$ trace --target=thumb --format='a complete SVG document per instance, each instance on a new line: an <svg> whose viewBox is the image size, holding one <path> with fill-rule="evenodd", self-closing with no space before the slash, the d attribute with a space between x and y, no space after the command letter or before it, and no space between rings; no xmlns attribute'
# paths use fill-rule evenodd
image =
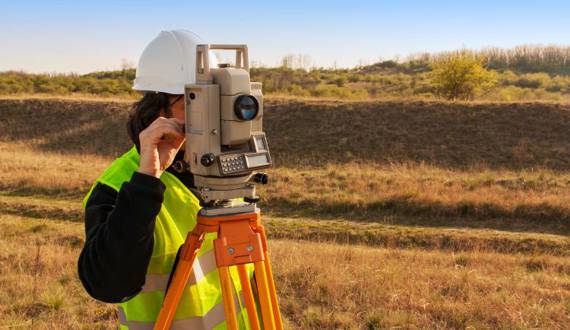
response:
<svg viewBox="0 0 570 330"><path fill-rule="evenodd" d="M176 149L179 150L180 150L180 149L185 142L186 141L185 137L182 137L179 142L179 143L176 144Z"/></svg>

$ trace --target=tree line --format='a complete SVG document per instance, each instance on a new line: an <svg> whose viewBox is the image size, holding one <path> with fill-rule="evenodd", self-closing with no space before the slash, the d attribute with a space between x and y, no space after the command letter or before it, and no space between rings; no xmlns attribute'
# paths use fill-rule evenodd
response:
<svg viewBox="0 0 570 330"><path fill-rule="evenodd" d="M469 54L470 57L481 59L487 68L500 71L509 70L519 73L530 73L543 72L551 74L562 74L566 75L570 74L570 46L546 45L548 46L530 45L523 45L512 48L507 48L489 47L478 50L470 50L466 49L448 52L432 53L422 53L409 56L406 62L423 62L425 63L436 62L462 54Z"/></svg>
<svg viewBox="0 0 570 330"><path fill-rule="evenodd" d="M348 69L320 68L306 68L311 59L305 59L297 65L292 65L293 58L285 56L282 67L255 67L251 69L252 80L263 82L264 93L302 97L319 97L353 99L398 98L436 98L498 100L502 101L546 99L551 100L565 100L570 98L570 47L554 46L520 46L512 49L490 48L479 50L462 50L429 54L415 54L401 61L390 60ZM126 68L122 70L97 72L82 75L72 74L31 74L13 71L0 73L0 94L84 94L108 96L125 96L138 95L131 88L136 70Z"/></svg>

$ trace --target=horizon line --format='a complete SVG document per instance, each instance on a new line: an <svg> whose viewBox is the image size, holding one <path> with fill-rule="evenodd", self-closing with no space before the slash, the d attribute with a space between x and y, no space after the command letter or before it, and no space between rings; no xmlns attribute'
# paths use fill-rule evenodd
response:
<svg viewBox="0 0 570 330"><path fill-rule="evenodd" d="M321 66L312 64L305 67L290 67L290 69L300 69L308 71L317 70L351 70L391 61L400 64L404 64L424 55L439 56L464 51L469 51L477 53L489 50L514 50L525 47L540 49L545 49L551 47L563 49L568 48L570 51L570 44L546 43L548 44L536 43L531 43L527 44L522 44L511 47L489 46L485 46L478 48L472 48L464 47L433 52L427 51L419 51L411 52L404 56L397 54L391 57L385 59L380 56L374 60L366 59L362 58L358 60L361 63L351 66L336 66L337 59L333 65ZM113 68L104 68L83 73L72 71L30 71L21 68L0 70L0 74L12 72L25 74L46 75L54 75L71 76L76 75L81 76L101 72L109 72L136 69L136 65L130 65L124 68L121 67L125 61L132 63L134 62L125 58L121 58L118 65ZM284 67L284 65L278 65L271 66L251 58L250 61L250 68L260 68L275 69ZM300 58L308 56L310 59L312 55L305 53L289 53L281 56L281 62L285 61L285 58L290 56ZM255 63L259 65L251 65Z"/></svg>

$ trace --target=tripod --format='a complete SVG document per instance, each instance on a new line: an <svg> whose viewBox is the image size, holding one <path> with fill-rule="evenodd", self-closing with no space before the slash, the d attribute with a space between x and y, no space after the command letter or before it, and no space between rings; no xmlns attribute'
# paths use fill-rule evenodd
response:
<svg viewBox="0 0 570 330"><path fill-rule="evenodd" d="M222 296L227 328L233 330L238 330L236 310L233 294L229 267L236 265L238 272L250 325L253 330L259 330L260 326L252 290L245 264L254 263L254 268L262 320L265 329L283 329L269 257L267 251L267 240L265 231L260 221L260 211L253 203L244 206L232 207L205 207L200 210L197 217L197 223L193 230L188 233L185 243L181 247L180 258L155 325L154 329L164 330L169 329L184 289L191 274L194 261L206 234L215 232L219 235L214 241L214 249L219 276L222 289Z"/></svg>

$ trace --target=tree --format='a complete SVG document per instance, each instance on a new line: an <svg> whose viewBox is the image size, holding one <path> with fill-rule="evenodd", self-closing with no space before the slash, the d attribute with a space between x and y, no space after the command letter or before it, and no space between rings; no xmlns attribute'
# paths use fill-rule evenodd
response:
<svg viewBox="0 0 570 330"><path fill-rule="evenodd" d="M127 71L127 70L136 68L136 67L133 61L125 58L122 58L121 60L120 67L122 71Z"/></svg>
<svg viewBox="0 0 570 330"><path fill-rule="evenodd" d="M295 55L291 54L287 54L289 55L283 56L282 61L282 68L289 69L293 69L294 67L294 59Z"/></svg>
<svg viewBox="0 0 570 330"><path fill-rule="evenodd" d="M439 94L451 100L455 100L459 99L468 100L473 99L476 93L490 88L496 84L497 80L496 72L487 70L483 66L482 61L472 56L463 53L461 54L455 54L439 61L434 64L434 69L432 73L432 80Z"/></svg>

